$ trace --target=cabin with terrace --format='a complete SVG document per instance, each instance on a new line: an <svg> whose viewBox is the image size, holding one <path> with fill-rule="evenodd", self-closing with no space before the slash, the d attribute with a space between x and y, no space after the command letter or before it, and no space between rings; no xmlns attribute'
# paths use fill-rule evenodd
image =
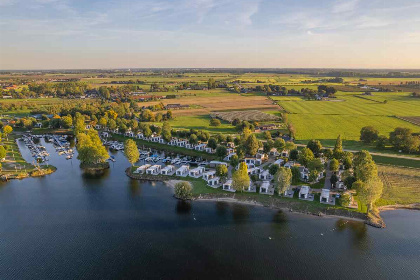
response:
<svg viewBox="0 0 420 280"><path fill-rule="evenodd" d="M211 153L209 154L215 153L215 150L214 149L209 147L205 147L205 152L207 153Z"/></svg>
<svg viewBox="0 0 420 280"><path fill-rule="evenodd" d="M260 180L269 181L273 179L273 177L269 172L268 170L266 170L262 171L259 175L259 178Z"/></svg>
<svg viewBox="0 0 420 280"><path fill-rule="evenodd" d="M183 165L178 169L176 170L176 174L177 176L181 176L184 177L188 175L189 171L189 166L187 165Z"/></svg>
<svg viewBox="0 0 420 280"><path fill-rule="evenodd" d="M143 139L144 137L143 133L137 133L136 138L139 139Z"/></svg>
<svg viewBox="0 0 420 280"><path fill-rule="evenodd" d="M288 189L284 191L283 196L284 197L289 198L293 198L294 196L294 191L290 188L288 188ZM280 193L279 194L280 196Z"/></svg>
<svg viewBox="0 0 420 280"><path fill-rule="evenodd" d="M302 200L312 201L314 200L314 196L311 192L311 188L308 186L301 186L299 193L299 199Z"/></svg>
<svg viewBox="0 0 420 280"><path fill-rule="evenodd" d="M291 161L287 162L284 166L285 168L289 168L290 169L295 166L300 166L300 165L293 161Z"/></svg>
<svg viewBox="0 0 420 280"><path fill-rule="evenodd" d="M248 166L252 164L252 165L256 166L254 165L261 165L262 161L261 159L255 158L245 158L244 160L245 162Z"/></svg>
<svg viewBox="0 0 420 280"><path fill-rule="evenodd" d="M224 159L226 161L230 161L233 156L237 154L235 153L231 153L227 155Z"/></svg>
<svg viewBox="0 0 420 280"><path fill-rule="evenodd" d="M274 187L272 186L271 185L269 181L263 181L260 187L260 191L259 192L260 194L264 194L273 195L274 193Z"/></svg>
<svg viewBox="0 0 420 280"><path fill-rule="evenodd" d="M86 131L87 130L88 130L92 128L92 125L88 124L85 126Z"/></svg>
<svg viewBox="0 0 420 280"><path fill-rule="evenodd" d="M210 161L209 163L209 167L215 168L220 165L225 165L227 168L228 166L229 165L225 162L219 161Z"/></svg>
<svg viewBox="0 0 420 280"><path fill-rule="evenodd" d="M220 178L218 177L212 177L214 178L210 178L207 182L208 186L213 187L211 188L215 188L219 187L220 182Z"/></svg>
<svg viewBox="0 0 420 280"><path fill-rule="evenodd" d="M289 151L287 150L283 150L281 153L281 157L283 157L288 158L289 156Z"/></svg>
<svg viewBox="0 0 420 280"><path fill-rule="evenodd" d="M320 202L324 204L335 205L335 197L332 197L332 196L329 189L322 189L321 191Z"/></svg>
<svg viewBox="0 0 420 280"><path fill-rule="evenodd" d="M201 166L198 167L193 169L192 168L189 172L189 176L194 178L198 178L202 177L204 172L205 172L205 168Z"/></svg>
<svg viewBox="0 0 420 280"><path fill-rule="evenodd" d="M133 173L140 174L144 174L147 169L152 165L148 164L145 164L147 165L143 165L137 168Z"/></svg>
<svg viewBox="0 0 420 280"><path fill-rule="evenodd" d="M199 151L204 151L207 145L205 143L201 143L201 144L195 146L194 149L194 150Z"/></svg>
<svg viewBox="0 0 420 280"><path fill-rule="evenodd" d="M180 147L185 147L188 142L185 140L178 140L177 142L177 146Z"/></svg>
<svg viewBox="0 0 420 280"><path fill-rule="evenodd" d="M97 124L95 126L96 131L97 130L102 129L102 126Z"/></svg>
<svg viewBox="0 0 420 280"><path fill-rule="evenodd" d="M125 132L124 136L133 138L134 137L134 133L132 131L128 131L126 132Z"/></svg>
<svg viewBox="0 0 420 280"><path fill-rule="evenodd" d="M261 163L258 164L262 164L262 162L268 159L268 158L267 154L263 153L258 153L256 154L256 158L258 161L259 159Z"/></svg>
<svg viewBox="0 0 420 280"><path fill-rule="evenodd" d="M256 185L252 183L252 182L250 179L249 186L249 187L245 189L244 188L244 192L256 193Z"/></svg>
<svg viewBox="0 0 420 280"><path fill-rule="evenodd" d="M216 176L216 171L212 170L213 171L208 171L203 173L203 179L207 181Z"/></svg>
<svg viewBox="0 0 420 280"><path fill-rule="evenodd" d="M146 170L146 174L151 175L156 175L160 174L161 168L161 166L159 165L154 165L150 167Z"/></svg>
<svg viewBox="0 0 420 280"><path fill-rule="evenodd" d="M189 143L188 142L185 146L186 149L190 149L190 150L194 149L194 145Z"/></svg>
<svg viewBox="0 0 420 280"><path fill-rule="evenodd" d="M42 127L42 123L38 122L34 125L34 128L41 128Z"/></svg>
<svg viewBox="0 0 420 280"><path fill-rule="evenodd" d="M177 138L172 138L170 142L167 144L173 146L177 146L178 140Z"/></svg>
<svg viewBox="0 0 420 280"><path fill-rule="evenodd" d="M235 147L235 146L234 142L227 142L226 144L227 148L229 148L234 149Z"/></svg>
<svg viewBox="0 0 420 280"><path fill-rule="evenodd" d="M276 156L274 157L280 156L280 154L277 150L276 148L272 148L269 153L270 156Z"/></svg>
<svg viewBox="0 0 420 280"><path fill-rule="evenodd" d="M258 175L260 173L261 169L257 167L252 168L248 169L248 175L250 176L254 175Z"/></svg>
<svg viewBox="0 0 420 280"><path fill-rule="evenodd" d="M175 166L171 165L168 165L162 168L160 173L163 175L172 175L175 171Z"/></svg>
<svg viewBox="0 0 420 280"><path fill-rule="evenodd" d="M235 192L237 191L234 189L233 190L232 184L232 180L230 179L228 180L222 185L222 188L224 191Z"/></svg>

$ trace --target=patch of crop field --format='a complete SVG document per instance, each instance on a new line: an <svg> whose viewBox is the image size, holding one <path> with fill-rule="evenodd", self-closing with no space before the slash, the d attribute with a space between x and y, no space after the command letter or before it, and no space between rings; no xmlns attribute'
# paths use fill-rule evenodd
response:
<svg viewBox="0 0 420 280"><path fill-rule="evenodd" d="M280 119L274 115L265 113L257 110L249 110L247 111L239 111L217 112L213 112L210 116L229 122L231 122L236 119L247 121L276 121Z"/></svg>
<svg viewBox="0 0 420 280"><path fill-rule="evenodd" d="M221 125L216 127L214 126L210 126L210 122L211 118L209 115L187 115L183 116L176 116L174 120L169 121L172 128L177 129L189 129L202 130L207 131L212 134L220 133L227 134L236 134L237 132L234 126L228 123L222 121Z"/></svg>
<svg viewBox="0 0 420 280"><path fill-rule="evenodd" d="M148 106L157 104L161 102L165 105L170 104L194 105L199 107L201 109L191 109L173 110L174 115L198 115L209 114L215 111L244 110L250 110L254 109L263 110L275 110L279 108L270 100L263 96L251 95L246 96L232 93L223 93L205 94L201 94L186 96L174 99L164 99L157 101L143 102L139 102L139 106Z"/></svg>
<svg viewBox="0 0 420 280"><path fill-rule="evenodd" d="M415 125L420 126L420 116L407 116L401 117L399 116L398 118L404 121L406 121Z"/></svg>
<svg viewBox="0 0 420 280"><path fill-rule="evenodd" d="M382 197L377 203L378 206L387 205L420 203L420 169L412 168L405 168L392 166L384 166L378 165L378 169L379 175L384 185Z"/></svg>
<svg viewBox="0 0 420 280"><path fill-rule="evenodd" d="M296 130L296 139L301 140L308 140L312 139L329 140L333 142L337 137L340 134L344 140L359 140L361 128L365 126L373 126L383 135L387 135L397 127L403 127L410 128L414 131L420 131L419 127L393 117L383 116L355 115L327 115L305 114L289 114L288 117L289 121L293 124Z"/></svg>

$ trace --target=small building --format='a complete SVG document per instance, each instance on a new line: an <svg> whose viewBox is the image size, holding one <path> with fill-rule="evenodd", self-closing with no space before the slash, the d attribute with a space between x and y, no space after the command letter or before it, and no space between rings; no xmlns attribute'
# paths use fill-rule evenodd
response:
<svg viewBox="0 0 420 280"><path fill-rule="evenodd" d="M273 164L275 164L279 166L281 166L283 164L284 160L282 159L277 159L276 162L275 160Z"/></svg>
<svg viewBox="0 0 420 280"><path fill-rule="evenodd" d="M314 197L314 196L315 195L311 194L311 190L309 186L301 186L299 193L299 199L304 200L306 200L313 201Z"/></svg>
<svg viewBox="0 0 420 280"><path fill-rule="evenodd" d="M177 142L177 146L180 147L185 147L188 142L185 140L178 140Z"/></svg>
<svg viewBox="0 0 420 280"><path fill-rule="evenodd" d="M203 151L205 150L207 145L205 143L201 143L201 144L195 146L194 149L197 151Z"/></svg>
<svg viewBox="0 0 420 280"><path fill-rule="evenodd" d="M214 149L209 147L205 147L205 152L208 153L212 153L210 154L215 153L215 150Z"/></svg>
<svg viewBox="0 0 420 280"><path fill-rule="evenodd" d="M235 153L231 153L227 155L224 159L226 161L230 161L233 156L237 154Z"/></svg>
<svg viewBox="0 0 420 280"><path fill-rule="evenodd" d="M207 181L214 177L215 177L216 173L217 172L213 170L211 171L204 172L202 176L203 176L203 179Z"/></svg>
<svg viewBox="0 0 420 280"><path fill-rule="evenodd" d="M280 153L278 152L276 148L272 148L269 153L270 156L280 156Z"/></svg>
<svg viewBox="0 0 420 280"><path fill-rule="evenodd" d="M257 153L256 156L257 161L260 160L261 160L261 162L268 159L268 158L267 154L263 153ZM260 162L259 164L261 164Z"/></svg>
<svg viewBox="0 0 420 280"><path fill-rule="evenodd" d="M41 128L42 127L42 123L38 122L33 126L36 128Z"/></svg>
<svg viewBox="0 0 420 280"><path fill-rule="evenodd" d="M133 138L134 137L134 133L132 131L128 131L124 134L126 137L130 137Z"/></svg>
<svg viewBox="0 0 420 280"><path fill-rule="evenodd" d="M97 124L95 126L96 131L97 130L102 129L102 126Z"/></svg>
<svg viewBox="0 0 420 280"><path fill-rule="evenodd" d="M209 186L213 187L217 187L220 183L220 178L218 177L213 177L211 178L207 181L207 182Z"/></svg>
<svg viewBox="0 0 420 280"><path fill-rule="evenodd" d="M186 149L190 149L190 150L194 149L194 145L189 143L188 142L185 146Z"/></svg>
<svg viewBox="0 0 420 280"><path fill-rule="evenodd" d="M300 166L299 169L300 177L302 181L308 181L309 179L309 171L306 167Z"/></svg>
<svg viewBox="0 0 420 280"><path fill-rule="evenodd" d="M226 165L224 166L228 167L228 164L225 162L219 161L210 161L209 164L209 166L214 168L220 165Z"/></svg>
<svg viewBox="0 0 420 280"><path fill-rule="evenodd" d="M284 149L281 153L281 157L283 157L288 158L289 156L289 151L285 150Z"/></svg>
<svg viewBox="0 0 420 280"><path fill-rule="evenodd" d="M175 146L177 145L178 139L176 138L172 138L170 142L169 141L168 145Z"/></svg>
<svg viewBox="0 0 420 280"><path fill-rule="evenodd" d="M298 164L293 161L291 161L287 162L284 166L285 168L289 168L290 169L295 166L298 166Z"/></svg>
<svg viewBox="0 0 420 280"><path fill-rule="evenodd" d="M248 165L252 164L255 165L261 165L262 161L261 159L255 158L245 158L245 163Z"/></svg>
<svg viewBox="0 0 420 280"><path fill-rule="evenodd" d="M189 176L191 177L198 178L202 176L205 171L205 168L201 166L198 167L193 169L192 168L189 172Z"/></svg>
<svg viewBox="0 0 420 280"><path fill-rule="evenodd" d="M137 168L133 173L142 174L144 174L147 168L148 169L151 165L149 164L145 164L147 165L143 165Z"/></svg>
<svg viewBox="0 0 420 280"><path fill-rule="evenodd" d="M330 201L330 190L328 189L322 189L321 191L320 202L323 203L329 203Z"/></svg>
<svg viewBox="0 0 420 280"><path fill-rule="evenodd" d="M226 145L229 149L230 148L234 149L235 147L235 146L234 142L227 142Z"/></svg>
<svg viewBox="0 0 420 280"><path fill-rule="evenodd" d="M237 190L233 189L232 184L232 180L230 179L228 180L222 185L222 189L226 191L234 192Z"/></svg>
<svg viewBox="0 0 420 280"><path fill-rule="evenodd" d="M160 174L161 168L161 166L159 165L154 165L150 167L146 170L146 174L152 175L156 175Z"/></svg>
<svg viewBox="0 0 420 280"><path fill-rule="evenodd" d="M248 174L249 176L254 175L256 175L260 173L260 168L256 167L248 169Z"/></svg>
<svg viewBox="0 0 420 280"><path fill-rule="evenodd" d="M262 180L266 180L264 181L268 180L268 181L273 179L273 177L269 172L268 170L265 170L259 174L259 179Z"/></svg>
<svg viewBox="0 0 420 280"><path fill-rule="evenodd" d="M274 194L274 188L272 188L269 181L263 181L260 187L260 191L258 191L262 194Z"/></svg>
<svg viewBox="0 0 420 280"><path fill-rule="evenodd" d="M162 168L160 173L163 175L171 175L175 170L175 166L171 165L169 165L165 166L164 168Z"/></svg>
<svg viewBox="0 0 420 280"><path fill-rule="evenodd" d="M184 177L188 175L189 171L189 166L187 165L183 165L178 169L176 171L176 175L178 176L182 176Z"/></svg>

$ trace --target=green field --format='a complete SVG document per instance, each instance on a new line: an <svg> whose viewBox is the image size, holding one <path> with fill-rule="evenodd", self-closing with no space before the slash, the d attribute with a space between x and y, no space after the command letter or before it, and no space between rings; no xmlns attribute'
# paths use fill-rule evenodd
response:
<svg viewBox="0 0 420 280"><path fill-rule="evenodd" d="M236 134L237 132L234 126L226 122L222 121L220 126L216 127L209 126L210 120L211 119L209 115L191 115L189 116L178 116L173 120L169 121L172 128L179 129L183 129L183 128L207 131L210 133Z"/></svg>
<svg viewBox="0 0 420 280"><path fill-rule="evenodd" d="M410 128L416 132L420 132L420 127L396 118L393 116L420 116L420 100L409 97L409 93L374 93L373 96L361 96L360 93L348 93L338 92L336 101L308 101L301 99L289 99L292 97L273 97L279 104L285 110L289 113L289 121L296 127L296 139L300 140L321 139L327 144L332 144L337 135L341 134L344 140L358 140L360 135L360 129L365 126L371 125L378 129L381 134L387 135L396 127L403 127ZM387 99L387 103L382 102Z"/></svg>

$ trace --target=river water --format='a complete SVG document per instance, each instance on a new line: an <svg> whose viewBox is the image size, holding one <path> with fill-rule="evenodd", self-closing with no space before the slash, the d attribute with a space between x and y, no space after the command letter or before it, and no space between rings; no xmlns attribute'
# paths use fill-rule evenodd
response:
<svg viewBox="0 0 420 280"><path fill-rule="evenodd" d="M229 203L196 201L188 203L180 202L172 197L172 189L162 183L141 182L129 179L123 172L129 165L120 152L115 154L117 160L103 176L88 176L81 173L76 156L70 161L56 154L52 146L47 144L51 163L58 168L57 172L43 178L31 178L0 183L0 279L253 279L420 279L420 212L401 210L382 213L388 228L380 229L369 227L360 222L290 213L260 207ZM25 158L31 160L25 145L20 145Z"/></svg>

